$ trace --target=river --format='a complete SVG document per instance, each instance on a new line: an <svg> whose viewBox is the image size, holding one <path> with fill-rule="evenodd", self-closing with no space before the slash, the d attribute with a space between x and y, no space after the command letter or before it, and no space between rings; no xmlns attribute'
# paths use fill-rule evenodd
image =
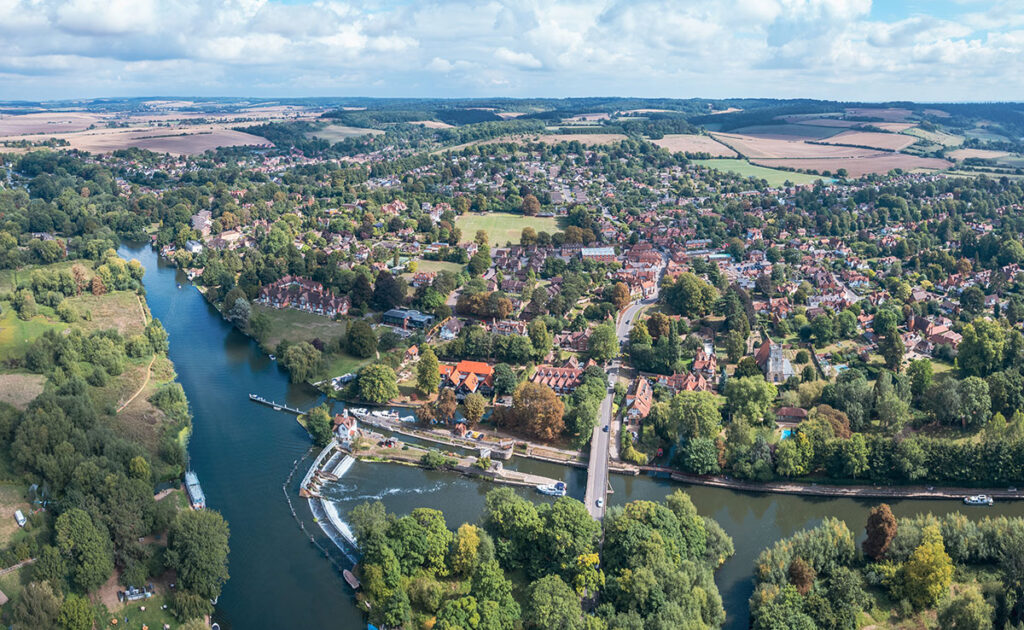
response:
<svg viewBox="0 0 1024 630"><path fill-rule="evenodd" d="M189 446L190 461L205 490L208 504L221 512L231 525L230 578L219 600L214 617L225 629L252 630L292 627L359 629L366 625L336 567L302 530L289 508L282 487L292 470L298 468L288 489L298 518L323 547L331 545L313 522L307 503L297 497L297 486L308 464L311 443L293 415L249 402L250 392L306 410L323 398L309 386L290 384L287 373L260 351L257 345L224 321L179 271L163 262L149 246L124 246L118 252L124 257L138 259L146 269L144 281L150 309L169 332L171 358L192 408L194 426ZM747 601L753 590L752 566L759 552L776 540L831 516L841 518L862 537L868 510L876 502L749 493L699 486L688 486L654 478L612 475L611 506L635 499L661 499L679 486L688 491L700 513L716 519L734 539L736 552L715 575L727 613L726 628L739 630L748 626ZM343 516L361 501L381 499L391 512L405 513L418 506L444 510L451 528L480 518L486 492L494 485L449 474L398 465L360 462L324 492L337 503ZM1001 503L992 508L966 508L956 501L898 501L890 504L898 517L929 511L939 513L962 510L973 517L1001 514L1024 516L1024 503ZM586 470L515 459L508 466L567 481L571 495L583 500ZM541 502L548 499L522 488L523 495ZM332 548L330 554L341 564L345 557Z"/></svg>

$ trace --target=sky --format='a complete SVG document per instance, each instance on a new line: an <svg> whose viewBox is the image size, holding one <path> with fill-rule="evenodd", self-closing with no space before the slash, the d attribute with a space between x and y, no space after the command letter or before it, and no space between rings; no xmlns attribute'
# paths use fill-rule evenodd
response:
<svg viewBox="0 0 1024 630"><path fill-rule="evenodd" d="M273 0L0 0L0 101L139 96L209 96L548 97L587 96L812 98L866 101L1024 101L1024 0L500 0L473 2L450 0L371 0L364 2Z"/></svg>

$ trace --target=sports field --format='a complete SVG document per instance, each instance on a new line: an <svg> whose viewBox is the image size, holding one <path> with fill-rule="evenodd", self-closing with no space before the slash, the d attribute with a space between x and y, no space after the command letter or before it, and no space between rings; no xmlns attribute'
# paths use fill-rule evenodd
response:
<svg viewBox="0 0 1024 630"><path fill-rule="evenodd" d="M480 214L470 213L456 217L456 226L462 231L462 241L472 241L478 230L487 231L490 245L503 245L507 242L518 243L523 229L528 226L534 228L538 232L544 231L550 233L560 232L560 225L556 217L530 217L517 214L505 213L492 213Z"/></svg>
<svg viewBox="0 0 1024 630"><path fill-rule="evenodd" d="M692 163L723 171L735 173L744 176L765 179L770 186L781 186L787 181L797 184L807 184L823 178L819 176L778 170L755 165L741 159L708 159L706 160L693 160Z"/></svg>

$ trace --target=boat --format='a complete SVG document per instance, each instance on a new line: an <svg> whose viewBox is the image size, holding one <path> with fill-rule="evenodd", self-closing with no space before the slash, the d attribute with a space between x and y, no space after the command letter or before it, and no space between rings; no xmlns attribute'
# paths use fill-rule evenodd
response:
<svg viewBox="0 0 1024 630"><path fill-rule="evenodd" d="M393 411L381 410L377 410L370 412L370 416L371 415L378 418L386 419L397 420L399 417L397 413Z"/></svg>
<svg viewBox="0 0 1024 630"><path fill-rule="evenodd" d="M252 400L256 401L261 400L261 397L256 394L250 392L249 396L250 400Z"/></svg>
<svg viewBox="0 0 1024 630"><path fill-rule="evenodd" d="M976 495L965 497L963 501L966 505L983 506L992 506L994 502L993 498L987 495Z"/></svg>
<svg viewBox="0 0 1024 630"><path fill-rule="evenodd" d="M400 418L401 421L405 423L414 423L417 421L416 420L415 416L411 415L407 415Z"/></svg>
<svg viewBox="0 0 1024 630"><path fill-rule="evenodd" d="M275 361L276 360L276 356L270 353L269 358L271 361Z"/></svg>
<svg viewBox="0 0 1024 630"><path fill-rule="evenodd" d="M353 590L358 590L361 585L358 579L352 572L347 569L343 570L343 577L345 580Z"/></svg>
<svg viewBox="0 0 1024 630"><path fill-rule="evenodd" d="M365 408L358 408L354 407L352 408L347 408L347 411L353 415L364 416L368 414L368 410Z"/></svg>
<svg viewBox="0 0 1024 630"><path fill-rule="evenodd" d="M180 283L178 283L177 286L178 289L181 289L182 288L182 284Z"/></svg>
<svg viewBox="0 0 1024 630"><path fill-rule="evenodd" d="M537 491L544 495L553 496L566 496L566 486L564 482L557 482L553 484L541 485L536 486Z"/></svg>

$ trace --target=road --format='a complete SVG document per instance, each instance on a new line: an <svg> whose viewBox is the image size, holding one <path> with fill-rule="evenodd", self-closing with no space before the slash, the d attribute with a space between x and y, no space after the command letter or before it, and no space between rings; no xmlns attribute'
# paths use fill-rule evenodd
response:
<svg viewBox="0 0 1024 630"><path fill-rule="evenodd" d="M600 407L599 420L592 433L586 490L584 502L591 516L597 520L603 520L607 507L609 466L610 456L613 449L617 460L621 420L612 418L613 392L609 391ZM658 289L652 297L632 303L621 313L616 325L616 332L620 345L628 339L628 334L634 320L643 309L658 301ZM628 375L628 369L623 367L619 359L614 359L607 368L609 388L615 384L621 375ZM665 266L664 262L658 272L658 285Z"/></svg>

